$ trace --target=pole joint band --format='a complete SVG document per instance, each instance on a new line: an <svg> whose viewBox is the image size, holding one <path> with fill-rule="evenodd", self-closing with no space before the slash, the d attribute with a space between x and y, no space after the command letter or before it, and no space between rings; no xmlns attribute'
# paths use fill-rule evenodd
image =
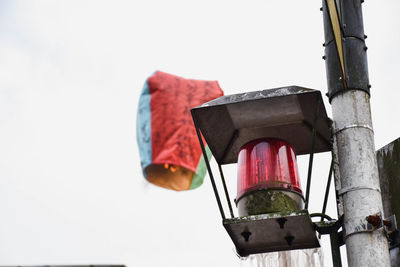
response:
<svg viewBox="0 0 400 267"><path fill-rule="evenodd" d="M341 128L337 129L334 130L334 135L336 135L341 132L348 129L355 128L364 128L369 130L372 131L373 134L374 132L373 128L369 125L365 124L350 124L352 125L345 126Z"/></svg>
<svg viewBox="0 0 400 267"><path fill-rule="evenodd" d="M338 195L341 196L347 193L352 191L363 190L372 190L376 191L380 193L381 192L379 188L375 188L366 186L355 186L351 187L347 187L343 188L338 191Z"/></svg>

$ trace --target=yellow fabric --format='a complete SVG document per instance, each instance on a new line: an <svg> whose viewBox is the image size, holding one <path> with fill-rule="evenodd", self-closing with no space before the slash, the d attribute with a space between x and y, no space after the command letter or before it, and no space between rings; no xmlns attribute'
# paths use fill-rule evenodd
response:
<svg viewBox="0 0 400 267"><path fill-rule="evenodd" d="M166 164L162 165L158 164L152 164L145 169L148 181L153 184L164 188L173 190L178 191L189 190L191 185L194 172L187 169L183 167Z"/></svg>
<svg viewBox="0 0 400 267"><path fill-rule="evenodd" d="M346 79L345 72L343 55L342 38L341 32L340 23L338 15L338 11L336 5L335 0L326 0L327 2L328 9L332 26L332 28L336 43L341 66L342 74L343 81L346 87Z"/></svg>

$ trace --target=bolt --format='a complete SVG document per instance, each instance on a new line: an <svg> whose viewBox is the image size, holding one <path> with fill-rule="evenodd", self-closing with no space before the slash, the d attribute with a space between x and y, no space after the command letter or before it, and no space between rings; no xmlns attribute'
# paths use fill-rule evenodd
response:
<svg viewBox="0 0 400 267"><path fill-rule="evenodd" d="M369 83L368 85L368 89L370 89L372 87Z"/></svg>
<svg viewBox="0 0 400 267"><path fill-rule="evenodd" d="M320 11L323 11L323 7L322 8L321 6Z"/></svg>
<svg viewBox="0 0 400 267"><path fill-rule="evenodd" d="M279 222L280 228L280 229L284 229L284 225L287 220L286 218L281 218L277 219L278 224Z"/></svg>
<svg viewBox="0 0 400 267"><path fill-rule="evenodd" d="M366 35L364 35L364 39L367 39L369 37Z"/></svg>
<svg viewBox="0 0 400 267"><path fill-rule="evenodd" d="M286 240L288 245L291 246L293 242L294 238L295 237L289 234L283 238Z"/></svg>
<svg viewBox="0 0 400 267"><path fill-rule="evenodd" d="M381 219L379 214L374 214L376 215L370 215L366 217L367 222L371 224L371 225L375 227L379 226Z"/></svg>
<svg viewBox="0 0 400 267"><path fill-rule="evenodd" d="M325 60L326 58L326 56L322 56L322 59Z"/></svg>
<svg viewBox="0 0 400 267"><path fill-rule="evenodd" d="M368 49L368 47L366 45L364 48L364 51L367 51Z"/></svg>
<svg viewBox="0 0 400 267"><path fill-rule="evenodd" d="M245 231L240 234L244 237L244 238L246 242L248 242L251 234L251 232Z"/></svg>
<svg viewBox="0 0 400 267"><path fill-rule="evenodd" d="M325 47L326 45L327 44L323 43L322 46Z"/></svg>

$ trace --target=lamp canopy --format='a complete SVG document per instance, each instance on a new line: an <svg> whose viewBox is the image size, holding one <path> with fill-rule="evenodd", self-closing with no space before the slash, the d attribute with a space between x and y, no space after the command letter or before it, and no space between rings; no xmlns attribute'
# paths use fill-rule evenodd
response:
<svg viewBox="0 0 400 267"><path fill-rule="evenodd" d="M223 96L192 109L192 115L196 125L201 131L212 153L219 164L236 163L239 150L245 144L253 140L266 137L271 138L278 138L284 140L293 146L297 155L307 154L311 153L312 145L312 135L314 118L316 118L315 130L316 130L314 153L330 151L330 123L322 99L320 91L296 86L278 88L230 95Z"/></svg>

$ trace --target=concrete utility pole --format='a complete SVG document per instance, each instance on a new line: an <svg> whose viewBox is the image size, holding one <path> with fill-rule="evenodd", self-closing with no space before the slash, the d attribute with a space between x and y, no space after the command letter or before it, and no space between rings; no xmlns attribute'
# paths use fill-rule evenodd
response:
<svg viewBox="0 0 400 267"><path fill-rule="evenodd" d="M344 222L343 223L345 244L346 244L349 267L357 266L361 267L372 266L390 266L388 243L383 228L369 229L366 217L372 215L379 214L383 217L383 210L375 152L374 139L371 117L369 96L370 88L368 76L367 58L361 5L364 0L323 0L323 13L325 36L325 55L328 86L328 94L332 107L332 112L334 123L334 130L340 175L340 188L335 188L343 201Z"/></svg>

